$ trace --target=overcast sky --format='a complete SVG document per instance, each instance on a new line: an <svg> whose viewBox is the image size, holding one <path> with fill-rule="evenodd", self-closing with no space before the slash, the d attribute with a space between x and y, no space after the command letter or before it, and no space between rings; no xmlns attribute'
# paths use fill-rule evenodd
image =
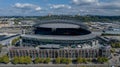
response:
<svg viewBox="0 0 120 67"><path fill-rule="evenodd" d="M20 16L18 15L23 16L33 16L46 15L50 13L51 14L58 14L73 15L79 14L82 15L106 15L111 16L116 15L120 15L120 0L0 0L0 16Z"/></svg>

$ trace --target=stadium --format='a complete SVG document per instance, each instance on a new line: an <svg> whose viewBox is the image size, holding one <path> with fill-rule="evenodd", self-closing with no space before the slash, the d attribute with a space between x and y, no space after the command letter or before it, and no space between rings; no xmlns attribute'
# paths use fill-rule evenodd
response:
<svg viewBox="0 0 120 67"><path fill-rule="evenodd" d="M43 22L42 20L42 22L35 25L34 26L34 31L33 29L34 34L28 35L23 35L21 36L23 40L22 41L26 46L28 43L28 46L30 42L31 44L29 45L38 46L36 45L41 45L54 44L64 46L70 46L74 45L74 46L76 45L85 43L86 41L89 42L96 40L96 35L89 31L86 26L80 23L76 23L69 21L62 21L58 20L56 21L52 20L54 21L45 21Z"/></svg>
<svg viewBox="0 0 120 67"><path fill-rule="evenodd" d="M31 34L25 34L21 35L21 42L23 47L18 48L11 48L9 54L9 55L11 58L17 56L29 56L34 59L34 58L38 57L43 58L48 58L46 57L53 58L61 57L68 58L76 58L80 57L87 58L96 58L100 56L105 57L109 57L110 55L110 50L108 46L103 46L105 45L101 44L102 40L99 39L97 35L88 30L88 27L83 24L79 22L72 21L54 20L51 20L47 21L39 21L37 24L33 25L33 33ZM33 47L35 48L30 48ZM28 48L25 48L26 47Z"/></svg>

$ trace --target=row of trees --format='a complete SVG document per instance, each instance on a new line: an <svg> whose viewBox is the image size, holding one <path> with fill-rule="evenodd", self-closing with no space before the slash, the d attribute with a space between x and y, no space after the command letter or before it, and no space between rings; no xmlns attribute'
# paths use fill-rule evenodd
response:
<svg viewBox="0 0 120 67"><path fill-rule="evenodd" d="M56 58L53 62L57 64L68 64L72 63L72 60L69 58L63 58L57 57L59 58ZM36 58L34 61L35 64L42 63L49 63L50 62L50 58L45 59L41 58ZM78 58L76 59L77 63L86 63L88 60L89 62L91 61L84 58Z"/></svg>
<svg viewBox="0 0 120 67"><path fill-rule="evenodd" d="M79 58L76 59L77 63L83 63L92 62L96 62L101 63L108 62L109 59L105 57L99 57L96 59L91 59Z"/></svg>
<svg viewBox="0 0 120 67"><path fill-rule="evenodd" d="M108 62L108 58L102 57L98 57L97 60L100 64L101 63Z"/></svg>
<svg viewBox="0 0 120 67"><path fill-rule="evenodd" d="M72 63L72 60L69 58L58 58L60 57L57 58L53 61L57 64L61 64L59 63L66 64Z"/></svg>
<svg viewBox="0 0 120 67"><path fill-rule="evenodd" d="M93 60L89 59L82 58L78 58L76 59L77 63L82 63L91 62Z"/></svg>
<svg viewBox="0 0 120 67"><path fill-rule="evenodd" d="M114 48L120 48L120 42L115 42L111 44L111 47Z"/></svg>
<svg viewBox="0 0 120 67"><path fill-rule="evenodd" d="M30 57L28 56L24 56L26 57L14 57L12 61L13 64L30 64L32 61Z"/></svg>
<svg viewBox="0 0 120 67"><path fill-rule="evenodd" d="M30 64L32 61L32 59L28 56L24 56L26 57L14 57L12 61L10 61L14 64ZM42 63L48 63L52 60L50 58L42 59L44 58L35 58L33 61L35 64Z"/></svg>
<svg viewBox="0 0 120 67"><path fill-rule="evenodd" d="M51 60L50 58L44 58L46 59L40 58L36 58L33 60L28 56L24 56L26 57L14 57L11 61L11 63L16 64L31 64L32 62L36 64L43 63L47 63L47 64L52 61ZM69 64L73 62L71 61L78 63L82 63L93 62L93 59L79 58L77 58L77 59L73 61L72 59L68 58L61 58L59 57L53 60L53 62L57 64ZM5 63L6 64L10 62L9 57L7 56L2 56L4 57L0 57L0 63ZM108 61L108 59L104 57L98 57L96 60L96 62L103 63Z"/></svg>
<svg viewBox="0 0 120 67"><path fill-rule="evenodd" d="M33 61L35 64L42 63L48 63L52 60L50 58L42 59L44 58L37 58Z"/></svg>
<svg viewBox="0 0 120 67"><path fill-rule="evenodd" d="M32 62L31 58L29 57L15 57L12 61L12 63L17 64L28 64ZM72 63L72 60L69 58L63 58L57 57L59 58L56 58L53 62L57 64L68 64ZM52 59L48 58L44 59L42 58L35 58L33 61L33 63L37 64L42 63L47 63L47 64L52 61L50 60ZM91 62L94 60L92 59L78 58L77 58L75 62L80 63L84 63ZM108 59L104 57L99 57L99 59L98 57L96 61L100 63L103 63L108 61Z"/></svg>

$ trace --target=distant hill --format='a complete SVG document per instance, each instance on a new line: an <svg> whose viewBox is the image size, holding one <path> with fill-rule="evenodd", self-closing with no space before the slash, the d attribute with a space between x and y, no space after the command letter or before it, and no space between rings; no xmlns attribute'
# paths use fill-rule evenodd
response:
<svg viewBox="0 0 120 67"><path fill-rule="evenodd" d="M35 19L40 20L48 20L57 19L68 20L72 20L86 22L92 22L90 21L95 22L120 22L120 16L101 16L93 15L95 16L91 15L87 15L85 16L73 15L75 16L71 15L52 15L50 16L3 16L0 18L16 18L16 20L37 20Z"/></svg>

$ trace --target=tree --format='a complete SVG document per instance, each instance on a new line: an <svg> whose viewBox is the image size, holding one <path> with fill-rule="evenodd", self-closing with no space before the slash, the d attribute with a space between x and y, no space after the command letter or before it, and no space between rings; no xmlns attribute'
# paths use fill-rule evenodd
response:
<svg viewBox="0 0 120 67"><path fill-rule="evenodd" d="M104 62L108 62L109 59L105 57L103 57Z"/></svg>
<svg viewBox="0 0 120 67"><path fill-rule="evenodd" d="M60 62L64 64L68 64L72 62L73 61L69 58L62 58Z"/></svg>
<svg viewBox="0 0 120 67"><path fill-rule="evenodd" d="M44 62L44 63L48 63L52 60L50 58L46 58Z"/></svg>
<svg viewBox="0 0 120 67"><path fill-rule="evenodd" d="M39 63L40 58L35 58L34 63L37 64Z"/></svg>
<svg viewBox="0 0 120 67"><path fill-rule="evenodd" d="M37 58L39 57L35 58L34 63L36 64L45 62L44 61L44 59L42 58Z"/></svg>
<svg viewBox="0 0 120 67"><path fill-rule="evenodd" d="M14 57L12 61L13 64L18 64L20 59L18 58L20 57Z"/></svg>
<svg viewBox="0 0 120 67"><path fill-rule="evenodd" d="M87 59L88 62L92 62L92 59Z"/></svg>
<svg viewBox="0 0 120 67"><path fill-rule="evenodd" d="M6 55L2 57L0 57L0 63L5 63L5 64L9 63L9 57Z"/></svg>
<svg viewBox="0 0 120 67"><path fill-rule="evenodd" d="M3 59L1 56L0 59L0 63L4 62L2 61Z"/></svg>
<svg viewBox="0 0 120 67"><path fill-rule="evenodd" d="M21 64L25 64L23 63L27 60L24 60L24 57L20 57L19 59L19 63Z"/></svg>
<svg viewBox="0 0 120 67"><path fill-rule="evenodd" d="M111 51L111 53L115 53L115 49L113 48L109 51Z"/></svg>
<svg viewBox="0 0 120 67"><path fill-rule="evenodd" d="M25 62L23 63L27 64L30 64L32 61L30 57L29 56L25 56L24 58Z"/></svg>
<svg viewBox="0 0 120 67"><path fill-rule="evenodd" d="M67 61L66 58L62 58L61 61L61 63L66 64Z"/></svg>
<svg viewBox="0 0 120 67"><path fill-rule="evenodd" d="M39 63L44 63L44 59L42 58L40 58L39 61Z"/></svg>
<svg viewBox="0 0 120 67"><path fill-rule="evenodd" d="M112 48L120 48L120 42L112 42L111 45Z"/></svg>
<svg viewBox="0 0 120 67"><path fill-rule="evenodd" d="M69 58L67 58L66 61L67 64L69 64L73 61Z"/></svg>
<svg viewBox="0 0 120 67"><path fill-rule="evenodd" d="M86 63L88 61L84 58L82 58L83 63Z"/></svg>
<svg viewBox="0 0 120 67"><path fill-rule="evenodd" d="M103 63L108 61L108 58L104 57L98 57L97 60L98 62Z"/></svg>
<svg viewBox="0 0 120 67"><path fill-rule="evenodd" d="M82 63L83 62L82 58L78 58L76 59L77 63Z"/></svg>
<svg viewBox="0 0 120 67"><path fill-rule="evenodd" d="M30 64L32 61L30 57L28 56L22 57L24 56L20 57L14 57L12 61L13 64L20 64L18 63L23 64Z"/></svg>
<svg viewBox="0 0 120 67"><path fill-rule="evenodd" d="M9 57L5 55L5 56L2 57L2 62L6 64L10 62Z"/></svg>
<svg viewBox="0 0 120 67"><path fill-rule="evenodd" d="M61 58L60 59L59 57L55 59L55 63L60 64Z"/></svg>
<svg viewBox="0 0 120 67"><path fill-rule="evenodd" d="M11 44L14 45L20 40L20 37L13 39Z"/></svg>
<svg viewBox="0 0 120 67"><path fill-rule="evenodd" d="M98 62L102 63L103 62L101 57L98 57L97 60Z"/></svg>

